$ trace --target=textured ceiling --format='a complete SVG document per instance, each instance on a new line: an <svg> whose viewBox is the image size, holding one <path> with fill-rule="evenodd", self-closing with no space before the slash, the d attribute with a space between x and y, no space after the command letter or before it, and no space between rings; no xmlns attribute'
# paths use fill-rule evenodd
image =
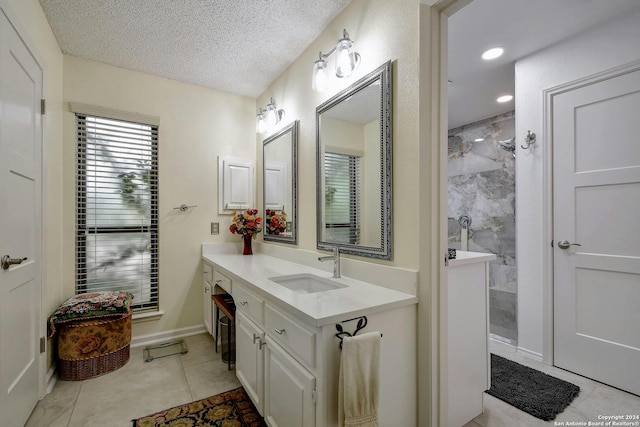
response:
<svg viewBox="0 0 640 427"><path fill-rule="evenodd" d="M98 0L39 0L63 53L108 64L249 97L257 97L285 70L344 8L351 0Z"/></svg>

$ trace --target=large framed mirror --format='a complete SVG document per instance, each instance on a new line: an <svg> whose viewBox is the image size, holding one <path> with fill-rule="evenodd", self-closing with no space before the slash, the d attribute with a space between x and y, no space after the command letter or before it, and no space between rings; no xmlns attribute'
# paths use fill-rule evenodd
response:
<svg viewBox="0 0 640 427"><path fill-rule="evenodd" d="M388 260L392 258L392 85L391 64L390 60L316 108L317 210L317 249L330 250L337 245L345 253Z"/></svg>
<svg viewBox="0 0 640 427"><path fill-rule="evenodd" d="M276 133L263 140L263 203L264 221L263 225L264 241L274 241L291 244L297 244L297 155L298 121L294 121Z"/></svg>

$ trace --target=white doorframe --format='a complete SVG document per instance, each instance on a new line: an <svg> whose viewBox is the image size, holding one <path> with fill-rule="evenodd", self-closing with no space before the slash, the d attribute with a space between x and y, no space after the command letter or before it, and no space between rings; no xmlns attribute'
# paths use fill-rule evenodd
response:
<svg viewBox="0 0 640 427"><path fill-rule="evenodd" d="M431 223L421 231L420 240L419 280L420 284L418 314L419 329L418 351L429 363L418 367L418 394L420 402L418 417L420 425L437 426L447 424L447 360L448 332L447 291L448 277L444 259L448 247L447 232L447 169L447 152L444 148L448 133L447 59L448 49L448 17L468 4L473 0L429 0L420 5L420 44L430 55L420 55L420 89L419 93L420 127L420 147L429 146L420 150L420 182L429 182L430 186L420 185L419 203L420 209L431 213Z"/></svg>
<svg viewBox="0 0 640 427"><path fill-rule="evenodd" d="M44 311L45 304L46 274L46 262L47 256L44 250L45 246L46 215L46 181L45 179L47 170L45 159L45 142L46 115L43 115L41 122L40 134L41 144L41 192L40 196L41 202L41 225L40 248L40 273L41 281L40 296L39 325L40 336L47 337L47 327L46 323L47 315ZM28 33L15 14L6 0L0 0L0 11L4 13L11 23L38 65L42 73L42 96L45 97L47 85L44 62ZM53 373L53 369L49 375L46 374L47 353L49 349L47 347L45 338L45 352L40 353L38 370L39 384L39 394L41 399L47 392L47 387L48 377L52 377L54 382Z"/></svg>
<svg viewBox="0 0 640 427"><path fill-rule="evenodd" d="M543 275L544 279L543 290L543 363L553 365L554 322L553 318L554 304L554 292L553 281L554 273L552 240L553 236L553 149L552 130L553 120L552 102L555 95L605 80L640 69L640 61L633 62L547 89L543 91L543 128L544 136L543 140L548 142L542 147L544 160L543 177L543 234L547 243L543 253Z"/></svg>

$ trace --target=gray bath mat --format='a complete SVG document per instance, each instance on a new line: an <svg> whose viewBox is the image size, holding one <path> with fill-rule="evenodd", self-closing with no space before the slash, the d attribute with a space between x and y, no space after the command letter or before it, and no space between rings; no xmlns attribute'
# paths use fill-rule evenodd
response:
<svg viewBox="0 0 640 427"><path fill-rule="evenodd" d="M487 393L533 416L546 421L552 420L568 406L578 394L580 390L578 386L493 354L491 354L491 387Z"/></svg>

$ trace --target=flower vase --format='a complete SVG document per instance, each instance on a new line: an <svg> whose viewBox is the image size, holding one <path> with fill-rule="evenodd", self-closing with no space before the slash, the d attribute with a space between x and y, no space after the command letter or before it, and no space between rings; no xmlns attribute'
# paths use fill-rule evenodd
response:
<svg viewBox="0 0 640 427"><path fill-rule="evenodd" d="M244 246L243 251L243 255L252 255L252 237L254 237L250 234L244 234L243 236Z"/></svg>

